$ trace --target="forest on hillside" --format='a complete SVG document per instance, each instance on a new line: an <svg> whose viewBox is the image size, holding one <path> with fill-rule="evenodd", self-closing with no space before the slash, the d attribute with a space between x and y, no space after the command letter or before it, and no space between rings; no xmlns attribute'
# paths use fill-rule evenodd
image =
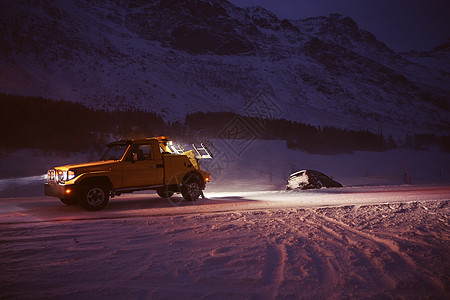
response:
<svg viewBox="0 0 450 300"><path fill-rule="evenodd" d="M0 150L7 151L23 148L30 148L54 151L67 151L74 152L101 151L106 143L116 140L130 138L150 137L162 135L168 135L176 139L254 139L285 140L289 148L312 153L328 154L349 153L356 151L384 151L398 147L404 147L414 149L423 149L435 145L450 153L450 137L427 134L406 136L403 141L397 142L391 137L372 132L343 129L330 126L321 128L307 124L280 119L273 119L244 116L229 112L200 112L187 115L184 122L166 122L158 113L141 110L110 110L91 108L81 104L61 100L57 101L36 97L28 97L0 94Z"/></svg>

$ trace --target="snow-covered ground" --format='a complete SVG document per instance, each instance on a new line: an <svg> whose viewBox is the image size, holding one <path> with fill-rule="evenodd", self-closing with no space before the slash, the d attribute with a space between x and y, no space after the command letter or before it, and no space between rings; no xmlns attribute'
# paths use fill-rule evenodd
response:
<svg viewBox="0 0 450 300"><path fill-rule="evenodd" d="M450 219L449 154L433 151L416 151L398 150L380 153L362 152L346 155L314 155L288 150L281 141L255 141L245 144L222 140L213 142L216 158L204 164L214 175L214 180L205 191L206 198L192 203L183 202L179 194L169 200L160 198L151 192L113 198L103 211L87 212L76 206L65 206L56 199L42 196L42 186L45 176L24 172L31 169L50 168L52 159L56 165L87 159L82 155L43 157L28 150L12 153L0 161L3 178L0 183L0 299L110 299L339 299L348 298L371 299L450 299ZM284 192L284 180L290 172L312 167L333 176L346 187L341 188L294 192ZM6 178L16 171L29 177ZM412 185L404 185L405 167ZM21 190L38 197L20 197ZM241 148L234 152L232 146Z"/></svg>
<svg viewBox="0 0 450 300"><path fill-rule="evenodd" d="M350 188L292 193L282 192L255 192L223 194L214 193L210 199L200 199L195 203L177 202L177 196L171 202L148 194L120 197L100 212L87 212L78 207L63 206L56 198L4 198L0 202L0 298L5 299L178 299L380 299L448 299L450 295L450 258L449 187L403 187L365 188ZM324 203L332 203L330 207L323 207Z"/></svg>

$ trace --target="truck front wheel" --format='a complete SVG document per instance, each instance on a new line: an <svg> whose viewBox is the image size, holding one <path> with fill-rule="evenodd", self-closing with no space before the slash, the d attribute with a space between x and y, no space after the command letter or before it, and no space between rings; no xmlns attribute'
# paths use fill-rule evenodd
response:
<svg viewBox="0 0 450 300"><path fill-rule="evenodd" d="M182 184L181 191L183 198L187 200L188 201L194 201L198 199L202 193L202 190L200 184L196 178L195 177L191 177Z"/></svg>
<svg viewBox="0 0 450 300"><path fill-rule="evenodd" d="M91 185L84 189L81 199L81 205L87 210L93 211L103 209L101 208L105 207L109 200L109 190L105 186L99 185Z"/></svg>

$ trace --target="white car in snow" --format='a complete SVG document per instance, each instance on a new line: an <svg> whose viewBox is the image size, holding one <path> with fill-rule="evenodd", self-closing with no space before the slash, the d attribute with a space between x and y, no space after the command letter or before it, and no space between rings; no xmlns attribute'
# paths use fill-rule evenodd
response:
<svg viewBox="0 0 450 300"><path fill-rule="evenodd" d="M332 177L326 175L320 172L312 170L301 170L290 175L286 183L286 190L296 190L315 189L319 189L323 187L342 187L342 184L332 179Z"/></svg>

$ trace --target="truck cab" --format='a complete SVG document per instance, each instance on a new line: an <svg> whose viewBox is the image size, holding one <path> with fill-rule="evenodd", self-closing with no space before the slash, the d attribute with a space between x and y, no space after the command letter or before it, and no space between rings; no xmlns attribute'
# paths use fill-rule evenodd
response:
<svg viewBox="0 0 450 300"><path fill-rule="evenodd" d="M199 160L205 158L212 158L212 154L202 143L200 147L193 145L194 149L186 151L180 146L175 147L168 137L161 136L152 138L121 140L108 144L106 149L99 161L94 162L56 167L47 171L47 181L44 186L45 195L56 197L68 205L81 204L86 210L98 210L106 206L110 198L126 193L143 190L155 190L160 197L169 198L175 193L181 193L186 200L194 201L202 195L207 183L210 179L210 174L202 170Z"/></svg>

